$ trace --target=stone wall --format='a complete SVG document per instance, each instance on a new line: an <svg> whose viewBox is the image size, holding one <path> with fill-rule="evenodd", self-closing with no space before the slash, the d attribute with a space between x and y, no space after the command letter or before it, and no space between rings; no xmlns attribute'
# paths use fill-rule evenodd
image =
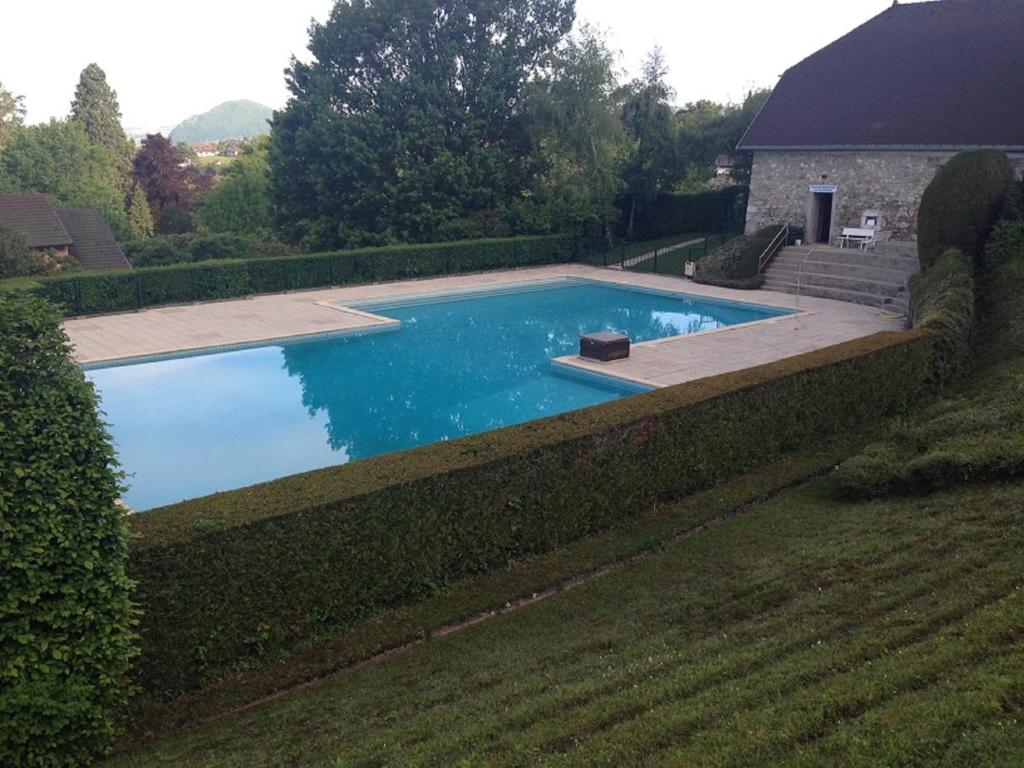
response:
<svg viewBox="0 0 1024 768"><path fill-rule="evenodd" d="M866 214L877 215L880 239L916 240L916 223L919 203L924 190L942 165L955 153L943 152L864 151L857 152L772 151L755 153L752 167L751 186L745 229L749 234L764 226L786 223L803 227L810 233L813 201L810 185L821 184L836 185L837 189L833 197L832 232L834 237L844 227L861 227ZM1009 155L1018 175L1024 173L1024 152Z"/></svg>

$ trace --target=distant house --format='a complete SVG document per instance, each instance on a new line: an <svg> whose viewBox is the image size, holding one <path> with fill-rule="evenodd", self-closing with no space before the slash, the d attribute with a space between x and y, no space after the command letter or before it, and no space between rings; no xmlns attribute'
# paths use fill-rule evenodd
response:
<svg viewBox="0 0 1024 768"><path fill-rule="evenodd" d="M735 167L735 158L731 155L720 155L716 161L716 176L723 176L731 174Z"/></svg>
<svg viewBox="0 0 1024 768"><path fill-rule="evenodd" d="M957 152L968 149L993 148L1006 151L1019 174L1024 168L1024 3L1019 0L947 0L895 5L788 70L738 145L738 150L754 153L746 231L783 223L805 227L808 242L826 242L843 227L868 227L878 230L880 239L917 240L916 221L922 193L942 165Z"/></svg>
<svg viewBox="0 0 1024 768"><path fill-rule="evenodd" d="M90 208L54 208L45 194L0 195L0 226L21 235L30 249L53 251L61 256L70 256L85 270L131 269L131 265L98 211Z"/></svg>

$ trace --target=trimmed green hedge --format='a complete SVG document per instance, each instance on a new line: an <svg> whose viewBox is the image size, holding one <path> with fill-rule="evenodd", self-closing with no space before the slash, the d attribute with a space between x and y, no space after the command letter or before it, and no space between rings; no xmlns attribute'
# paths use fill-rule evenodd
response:
<svg viewBox="0 0 1024 768"><path fill-rule="evenodd" d="M121 491L110 440L100 419L96 394L72 359L56 308L36 298L17 294L0 295L0 766L59 766L87 764L94 753L109 746L114 734L113 714L126 700L129 667L134 656L133 611L126 571L128 533L123 511L114 505Z"/></svg>
<svg viewBox="0 0 1024 768"><path fill-rule="evenodd" d="M781 226L764 227L751 235L743 235L730 241L701 260L697 267L695 282L722 287L746 290L760 289L764 282L764 275L758 273L759 258L779 232Z"/></svg>
<svg viewBox="0 0 1024 768"><path fill-rule="evenodd" d="M995 150L978 150L958 153L940 169L923 194L918 217L918 248L922 271L927 271L948 249L957 249L977 262L980 258L991 229L999 218L1003 205L1013 185L1015 174L1006 153Z"/></svg>
<svg viewBox="0 0 1024 768"><path fill-rule="evenodd" d="M560 235L374 248L272 258L201 262L106 273L80 273L72 276L41 279L32 289L34 293L62 306L67 316L125 311L163 304L234 298L254 294L359 283L404 279L473 271L530 266L571 261L574 255L574 241Z"/></svg>
<svg viewBox="0 0 1024 768"><path fill-rule="evenodd" d="M245 664L255 664L310 637L423 596L460 577L501 567L511 559L544 552L647 511L657 500L689 493L751 468L826 433L851 428L911 401L924 381L928 349L914 334L883 334L757 368L669 388L522 425L273 481L131 516L134 541L129 565L144 609L140 682L151 695L170 696L195 688Z"/></svg>
<svg viewBox="0 0 1024 768"><path fill-rule="evenodd" d="M911 281L911 302L914 327L927 334L932 340L932 359L930 367L930 383L940 388L955 384L962 380L968 369L972 350L972 340L975 318L975 282L972 262L959 251L952 248L942 255L927 271L915 275Z"/></svg>

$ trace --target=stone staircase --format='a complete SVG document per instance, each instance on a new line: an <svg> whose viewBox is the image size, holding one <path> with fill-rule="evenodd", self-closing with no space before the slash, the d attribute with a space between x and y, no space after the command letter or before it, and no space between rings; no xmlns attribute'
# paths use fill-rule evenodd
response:
<svg viewBox="0 0 1024 768"><path fill-rule="evenodd" d="M769 266L765 274L764 289L837 300L883 308L904 315L909 312L909 278L919 270L916 245L912 243L883 243L868 251L851 248L839 249L824 245L793 246L782 249Z"/></svg>

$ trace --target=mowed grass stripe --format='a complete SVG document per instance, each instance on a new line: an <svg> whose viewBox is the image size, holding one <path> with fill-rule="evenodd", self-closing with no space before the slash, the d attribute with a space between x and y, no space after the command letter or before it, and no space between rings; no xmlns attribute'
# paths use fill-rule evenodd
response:
<svg viewBox="0 0 1024 768"><path fill-rule="evenodd" d="M1022 684L1021 671L1024 667L1024 645L1018 642L1000 648L976 667L959 666L946 671L944 679L932 683L926 690L905 692L847 722L810 745L801 745L789 759L796 766L847 765L879 764L889 754L912 755L913 759L923 763L981 766L985 764L981 754L965 760L966 754L975 750L973 745L989 740L987 733L1012 730L1017 733L1019 748L1024 748L1024 702L1019 698Z"/></svg>
<svg viewBox="0 0 1024 768"><path fill-rule="evenodd" d="M619 711L613 728L602 734L599 729L573 735L573 740L584 745L580 754L566 754L566 758L577 760L594 750L605 754L633 743L630 732L635 729L644 731L644 738L639 743L644 751L653 744L658 750L670 748L693 732L702 730L710 723L720 723L737 710L743 718L760 708L765 701L785 699L798 692L805 692L818 681L825 680L845 668L861 666L911 645L930 631L936 631L976 607L976 601L968 598L956 612L945 610L930 616L922 623L909 627L881 642L872 637L847 639L845 631L806 635L798 650L782 650L775 655L770 647L758 649L757 654L768 659L767 663L750 668L746 674L734 676L715 684L701 687L699 680L688 680L674 691L667 682L653 697L650 690L635 691L630 709L638 716L627 720L620 716L627 708L613 696L606 707ZM877 621L864 627L864 633L884 632L904 609L894 608ZM630 752L617 752L618 759L637 760L638 756ZM653 729L646 727L646 721L661 724Z"/></svg>
<svg viewBox="0 0 1024 768"><path fill-rule="evenodd" d="M895 647L884 653L858 660L849 671L823 677L818 683L799 686L799 696L787 696L785 703L735 712L716 729L699 733L683 747L669 751L651 764L661 766L699 764L706 766L749 765L771 758L784 762L791 758L791 752L827 733L844 728L846 722L907 693L921 693L937 682L945 671L964 665L978 664L1001 652L1016 628L1007 623L1024 621L1024 603L1019 597L1012 603L1006 598L993 601L975 611L952 617L957 622L968 619L970 625L987 621L997 623L1002 631L997 645L972 643L983 640L977 635L953 636L942 626L920 641ZM741 741L728 736L734 728L745 735Z"/></svg>
<svg viewBox="0 0 1024 768"><path fill-rule="evenodd" d="M610 679L604 676L595 681L583 679L586 695L562 684L556 693L569 698L534 697L534 691L522 690L527 716L519 719L515 713L496 722L486 720L476 723L477 734L482 738L487 728L516 734L538 720L551 729L553 721L564 722L573 715L571 709L591 700L597 700L608 706L606 699L621 689L631 690L646 678L653 676L665 662L658 655L663 640L654 637L645 644L632 644L629 649L645 659L637 664L625 663L620 676ZM795 637L781 633L799 622L792 613L778 616L777 626L758 624L762 617L754 615L750 636L745 636L741 627L733 627L728 644L712 637L715 647L703 648L698 645L685 648L687 656L713 656L748 642L760 631L768 635L779 632L785 644L773 644L749 650L743 655L744 667L711 671L707 678L693 680L689 684L694 690L699 691L758 669L793 648L800 649L816 641L843 633L867 620L870 616L863 610L856 610L825 633L820 626L811 629L808 635ZM914 591L914 595L925 598L936 590L949 587L986 562L988 557L959 561L958 567L937 572L929 565L936 553L919 544L913 548L898 547L903 554L916 551L916 566L927 569L923 579ZM661 702L649 686L639 690L643 695L624 709L615 710L617 720L625 719L633 709L640 712ZM871 605L873 614L880 615L886 610L903 610L910 595L903 591L884 604L875 600ZM905 579L908 568L905 564L875 573L879 580ZM834 598L824 596L819 605L813 602L799 615L822 613L823 607ZM668 659L688 663L690 659L681 659L679 650L670 650ZM682 694L671 689L665 695L666 700L673 701ZM852 596L841 595L833 599L848 604ZM435 745L440 749L454 748L443 740ZM481 706L481 712L493 711L491 706ZM541 737L541 733L533 732L527 738ZM904 582L903 587L911 586L911 582Z"/></svg>

